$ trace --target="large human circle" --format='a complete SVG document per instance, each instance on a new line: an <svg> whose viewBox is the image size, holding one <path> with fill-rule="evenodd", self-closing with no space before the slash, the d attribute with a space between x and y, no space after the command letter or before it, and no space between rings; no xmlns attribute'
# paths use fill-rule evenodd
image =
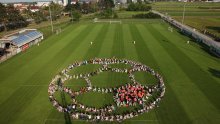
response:
<svg viewBox="0 0 220 124"><path fill-rule="evenodd" d="M141 63L130 60L125 59L109 58L93 58L95 59L86 60L79 62L75 62L64 69L57 75L52 79L49 85L48 91L49 95L49 99L53 106L60 112L65 112L70 114L73 119L78 119L90 121L121 121L135 117L148 111L158 106L159 103L163 97L165 92L165 87L164 82L162 76L149 67ZM121 86L107 88L103 88L95 86L93 86L90 77L94 76L106 71L113 72L122 73L127 73L131 81L126 84ZM89 106L83 104L76 100L76 96L87 92L110 93L114 94L113 100L114 98L115 105L107 105L102 108L96 108ZM136 81L134 73L138 71L143 71L148 73L152 75L157 79L157 83L154 85L143 85ZM69 75L70 70L75 69L76 67L89 65L87 64L99 64L103 66L92 72L91 72L81 74ZM64 85L67 81L74 78L77 79L83 79L87 82L87 86L77 91L73 91L72 89L65 86ZM61 105L58 101L53 94L58 91L64 92L71 96L72 103L68 105ZM117 107L124 106L136 106L140 106L139 109L122 114L113 114L113 112ZM132 67L128 69L127 68L121 69L123 68L114 68L110 66L113 64L128 64Z"/></svg>

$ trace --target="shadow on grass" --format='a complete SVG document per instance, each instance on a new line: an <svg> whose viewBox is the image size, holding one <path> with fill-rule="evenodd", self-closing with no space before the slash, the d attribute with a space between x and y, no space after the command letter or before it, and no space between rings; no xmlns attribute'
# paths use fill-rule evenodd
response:
<svg viewBox="0 0 220 124"><path fill-rule="evenodd" d="M72 124L71 120L70 115L68 112L64 112L64 114L65 124ZM62 91L60 92L62 104L63 106L67 106L67 103L66 98L64 92L65 91ZM60 81L59 79L58 85L62 85L60 83Z"/></svg>
<svg viewBox="0 0 220 124"><path fill-rule="evenodd" d="M220 78L220 70L215 69L211 68L209 68L208 71L214 76L218 78Z"/></svg>
<svg viewBox="0 0 220 124"><path fill-rule="evenodd" d="M220 58L210 50L210 47L203 43L198 41L194 38L191 36L184 33L180 31L177 31L179 34L189 37L191 42L194 42L200 45L200 48L211 56L216 58Z"/></svg>
<svg viewBox="0 0 220 124"><path fill-rule="evenodd" d="M220 25L219 27L217 26L207 26L206 28L217 31L219 34L220 32Z"/></svg>
<svg viewBox="0 0 220 124"><path fill-rule="evenodd" d="M220 109L220 100L219 102L220 97L219 95L215 95L219 93L219 89L220 85L217 80L216 80L208 75L207 76L207 72L203 70L202 69L194 60L185 53L178 48L176 46L174 43L170 42L171 45L173 46L171 50L170 47L171 49L170 45L162 44L161 44L167 52L185 74L193 83L194 84L198 87L200 91L204 93L204 94L213 105L214 107L215 105L216 109ZM157 29L153 28L148 28L154 33L151 33L155 38L159 40L162 39L168 40L167 37L163 36Z"/></svg>
<svg viewBox="0 0 220 124"><path fill-rule="evenodd" d="M201 49L203 50L213 57L218 58L220 58L218 56L211 51L209 50L211 49L207 48L209 47L202 43L198 43L202 46Z"/></svg>
<svg viewBox="0 0 220 124"><path fill-rule="evenodd" d="M70 114L66 112L64 112L64 114L65 124L72 124L70 116ZM62 105L67 106L67 104L64 92L61 92Z"/></svg>
<svg viewBox="0 0 220 124"><path fill-rule="evenodd" d="M162 39L164 40L161 41L168 43L170 42L167 40Z"/></svg>

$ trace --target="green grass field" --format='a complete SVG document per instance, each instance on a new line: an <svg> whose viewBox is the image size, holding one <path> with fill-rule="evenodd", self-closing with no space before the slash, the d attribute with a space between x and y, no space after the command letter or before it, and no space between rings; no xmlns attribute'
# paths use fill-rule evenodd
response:
<svg viewBox="0 0 220 124"><path fill-rule="evenodd" d="M219 37L220 37L220 3L216 3L198 2L186 2L188 3L182 2L157 2L152 4L152 8L163 13L165 13L171 16L175 19L181 22L182 20L184 6L186 3L185 13L185 17L184 22L185 24L197 29L202 32L205 30Z"/></svg>
<svg viewBox="0 0 220 124"><path fill-rule="evenodd" d="M124 123L135 124L173 124L179 123L184 124L194 123L203 124L216 124L220 123L220 97L219 93L220 85L220 59L214 57L205 51L202 47L195 43L186 44L186 41L191 39L180 34L176 31L172 32L167 31L169 25L160 20L126 20L121 24L113 24L95 23L88 22L73 24L67 27L58 35L51 36L45 40L38 46L34 46L25 52L20 54L1 64L0 65L0 124L8 124L12 123L21 124L49 124L78 123L88 123L84 121L71 120L64 114L55 110L49 100L47 91L50 80L64 68L73 62L96 57L110 57L125 58L141 62L149 66L159 72L164 77L166 88L165 98L159 103L160 107L130 120L123 121ZM101 87L116 86L125 83L128 79L122 74L104 73L92 79L93 84ZM99 107L105 104L113 102L111 94L106 95L94 93L86 93L76 98L81 102L88 105ZM144 75L145 74L140 72L136 74L139 81L143 83L150 83L151 79ZM86 84L81 80L68 82L73 89L77 89ZM81 67L71 73L87 72L97 68L97 66L89 66L85 68ZM70 102L68 96L66 96L66 103ZM92 40L94 45L89 45ZM124 65L114 65L117 66L124 67ZM61 95L57 93L57 99ZM135 40L136 44L131 43Z"/></svg>

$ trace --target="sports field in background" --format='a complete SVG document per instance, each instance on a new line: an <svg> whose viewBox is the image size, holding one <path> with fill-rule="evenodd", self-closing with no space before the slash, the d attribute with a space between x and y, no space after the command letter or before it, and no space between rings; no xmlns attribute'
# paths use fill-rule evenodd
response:
<svg viewBox="0 0 220 124"><path fill-rule="evenodd" d="M53 77L70 64L76 61L87 60L94 57L109 58L111 57L124 58L144 63L157 71L164 77L166 89L165 97L162 100L158 108L130 120L123 121L124 123L133 124L174 124L178 123L185 124L193 123L204 124L216 124L220 123L220 97L219 93L220 85L220 59L214 57L205 51L206 50L188 38L175 31L171 32L167 30L169 25L160 20L122 20L122 24L97 23L85 22L71 25L65 28L62 33L50 37L43 41L39 46L35 46L20 54L8 60L0 65L0 124L44 124L87 123L86 121L72 120L62 113L59 113L52 105L49 100L47 91L48 85ZM92 79L93 85L102 86L117 86L124 83L128 80L126 76L122 74L109 73L105 72ZM97 93L87 94L87 93L76 98L82 103L99 107L112 102L112 96ZM144 75L144 73L136 73L137 79L143 84L150 84L152 80ZM74 90L86 84L81 80L74 80L68 83ZM83 66L71 73L87 72L98 68L95 66ZM69 102L67 94L65 102ZM189 40L191 41L189 44L185 43ZM58 100L61 94L57 94ZM116 65L122 67L126 67L123 65ZM137 41L134 46L133 41ZM91 41L94 45L89 45Z"/></svg>
<svg viewBox="0 0 220 124"><path fill-rule="evenodd" d="M184 23L192 27L204 32L204 30L206 30L211 33L219 37L220 37L220 3L216 3L200 2L186 2L188 3L182 2L157 2L152 4L153 9L157 10L163 13L165 13L171 16L175 19L181 22L182 22L183 11L184 9L184 5L186 5L185 8L185 16Z"/></svg>

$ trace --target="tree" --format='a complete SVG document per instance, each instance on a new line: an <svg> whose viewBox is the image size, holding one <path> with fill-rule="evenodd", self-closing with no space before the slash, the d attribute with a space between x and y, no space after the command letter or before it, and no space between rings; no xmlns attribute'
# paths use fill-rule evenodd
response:
<svg viewBox="0 0 220 124"><path fill-rule="evenodd" d="M87 14L89 11L89 5L85 2L84 1L82 5L81 6L82 11L81 9L82 13Z"/></svg>
<svg viewBox="0 0 220 124"><path fill-rule="evenodd" d="M89 2L88 6L89 4L89 12L91 12L92 13L97 11L97 3L95 2Z"/></svg>
<svg viewBox="0 0 220 124"><path fill-rule="evenodd" d="M63 10L62 6L53 2L52 1L48 7L46 7L42 9L48 11L47 13L49 13L49 6L50 7L51 12L52 20L55 20L59 18L60 17Z"/></svg>
<svg viewBox="0 0 220 124"><path fill-rule="evenodd" d="M114 1L112 0L100 0L98 3L100 9L103 10L110 9L108 8L112 8L116 5L114 5Z"/></svg>
<svg viewBox="0 0 220 124"><path fill-rule="evenodd" d="M132 0L127 0L127 2L128 4L132 3Z"/></svg>
<svg viewBox="0 0 220 124"><path fill-rule="evenodd" d="M136 7L134 3L130 3L128 6L127 10L130 11L135 11L136 9Z"/></svg>
<svg viewBox="0 0 220 124"><path fill-rule="evenodd" d="M142 3L142 0L137 0L137 3Z"/></svg>
<svg viewBox="0 0 220 124"><path fill-rule="evenodd" d="M76 10L71 12L72 19L71 20L75 21L79 21L79 20L81 17L81 13L78 11Z"/></svg>
<svg viewBox="0 0 220 124"><path fill-rule="evenodd" d="M7 31L9 29L13 29L21 27L27 26L28 24L23 16L22 17L20 13L16 8L15 9L13 5L4 6L4 5L0 3L0 24L1 22L4 27L4 30Z"/></svg>
<svg viewBox="0 0 220 124"><path fill-rule="evenodd" d="M64 9L65 12L68 12L72 10L73 6L72 4L67 4Z"/></svg>
<svg viewBox="0 0 220 124"><path fill-rule="evenodd" d="M14 6L10 4L11 5L8 5L6 9L7 11L8 19L10 22L14 22L17 21L22 18L18 10L14 8Z"/></svg>
<svg viewBox="0 0 220 124"><path fill-rule="evenodd" d="M151 6L147 4L137 3L130 3L128 6L127 11L147 11L151 10Z"/></svg>
<svg viewBox="0 0 220 124"><path fill-rule="evenodd" d="M160 15L150 12L148 13L144 14L146 13L144 13L133 15L132 18L141 18L154 19L161 18Z"/></svg>
<svg viewBox="0 0 220 124"><path fill-rule="evenodd" d="M4 5L0 3L0 23L2 23L4 27L4 30L8 30L6 28L7 19L6 8Z"/></svg>
<svg viewBox="0 0 220 124"><path fill-rule="evenodd" d="M73 4L73 8L76 10L80 10L79 11L81 10L81 6L79 2L76 2L76 4Z"/></svg>
<svg viewBox="0 0 220 124"><path fill-rule="evenodd" d="M26 8L28 9L24 9L22 12L22 13L25 17L26 18L34 18L33 12L31 11L30 6L30 5Z"/></svg>
<svg viewBox="0 0 220 124"><path fill-rule="evenodd" d="M42 10L40 10L38 11L33 14L34 16L35 23L38 24L42 22L42 21L46 21L47 20L46 15L50 16L49 15L48 13L44 13L44 11Z"/></svg>

